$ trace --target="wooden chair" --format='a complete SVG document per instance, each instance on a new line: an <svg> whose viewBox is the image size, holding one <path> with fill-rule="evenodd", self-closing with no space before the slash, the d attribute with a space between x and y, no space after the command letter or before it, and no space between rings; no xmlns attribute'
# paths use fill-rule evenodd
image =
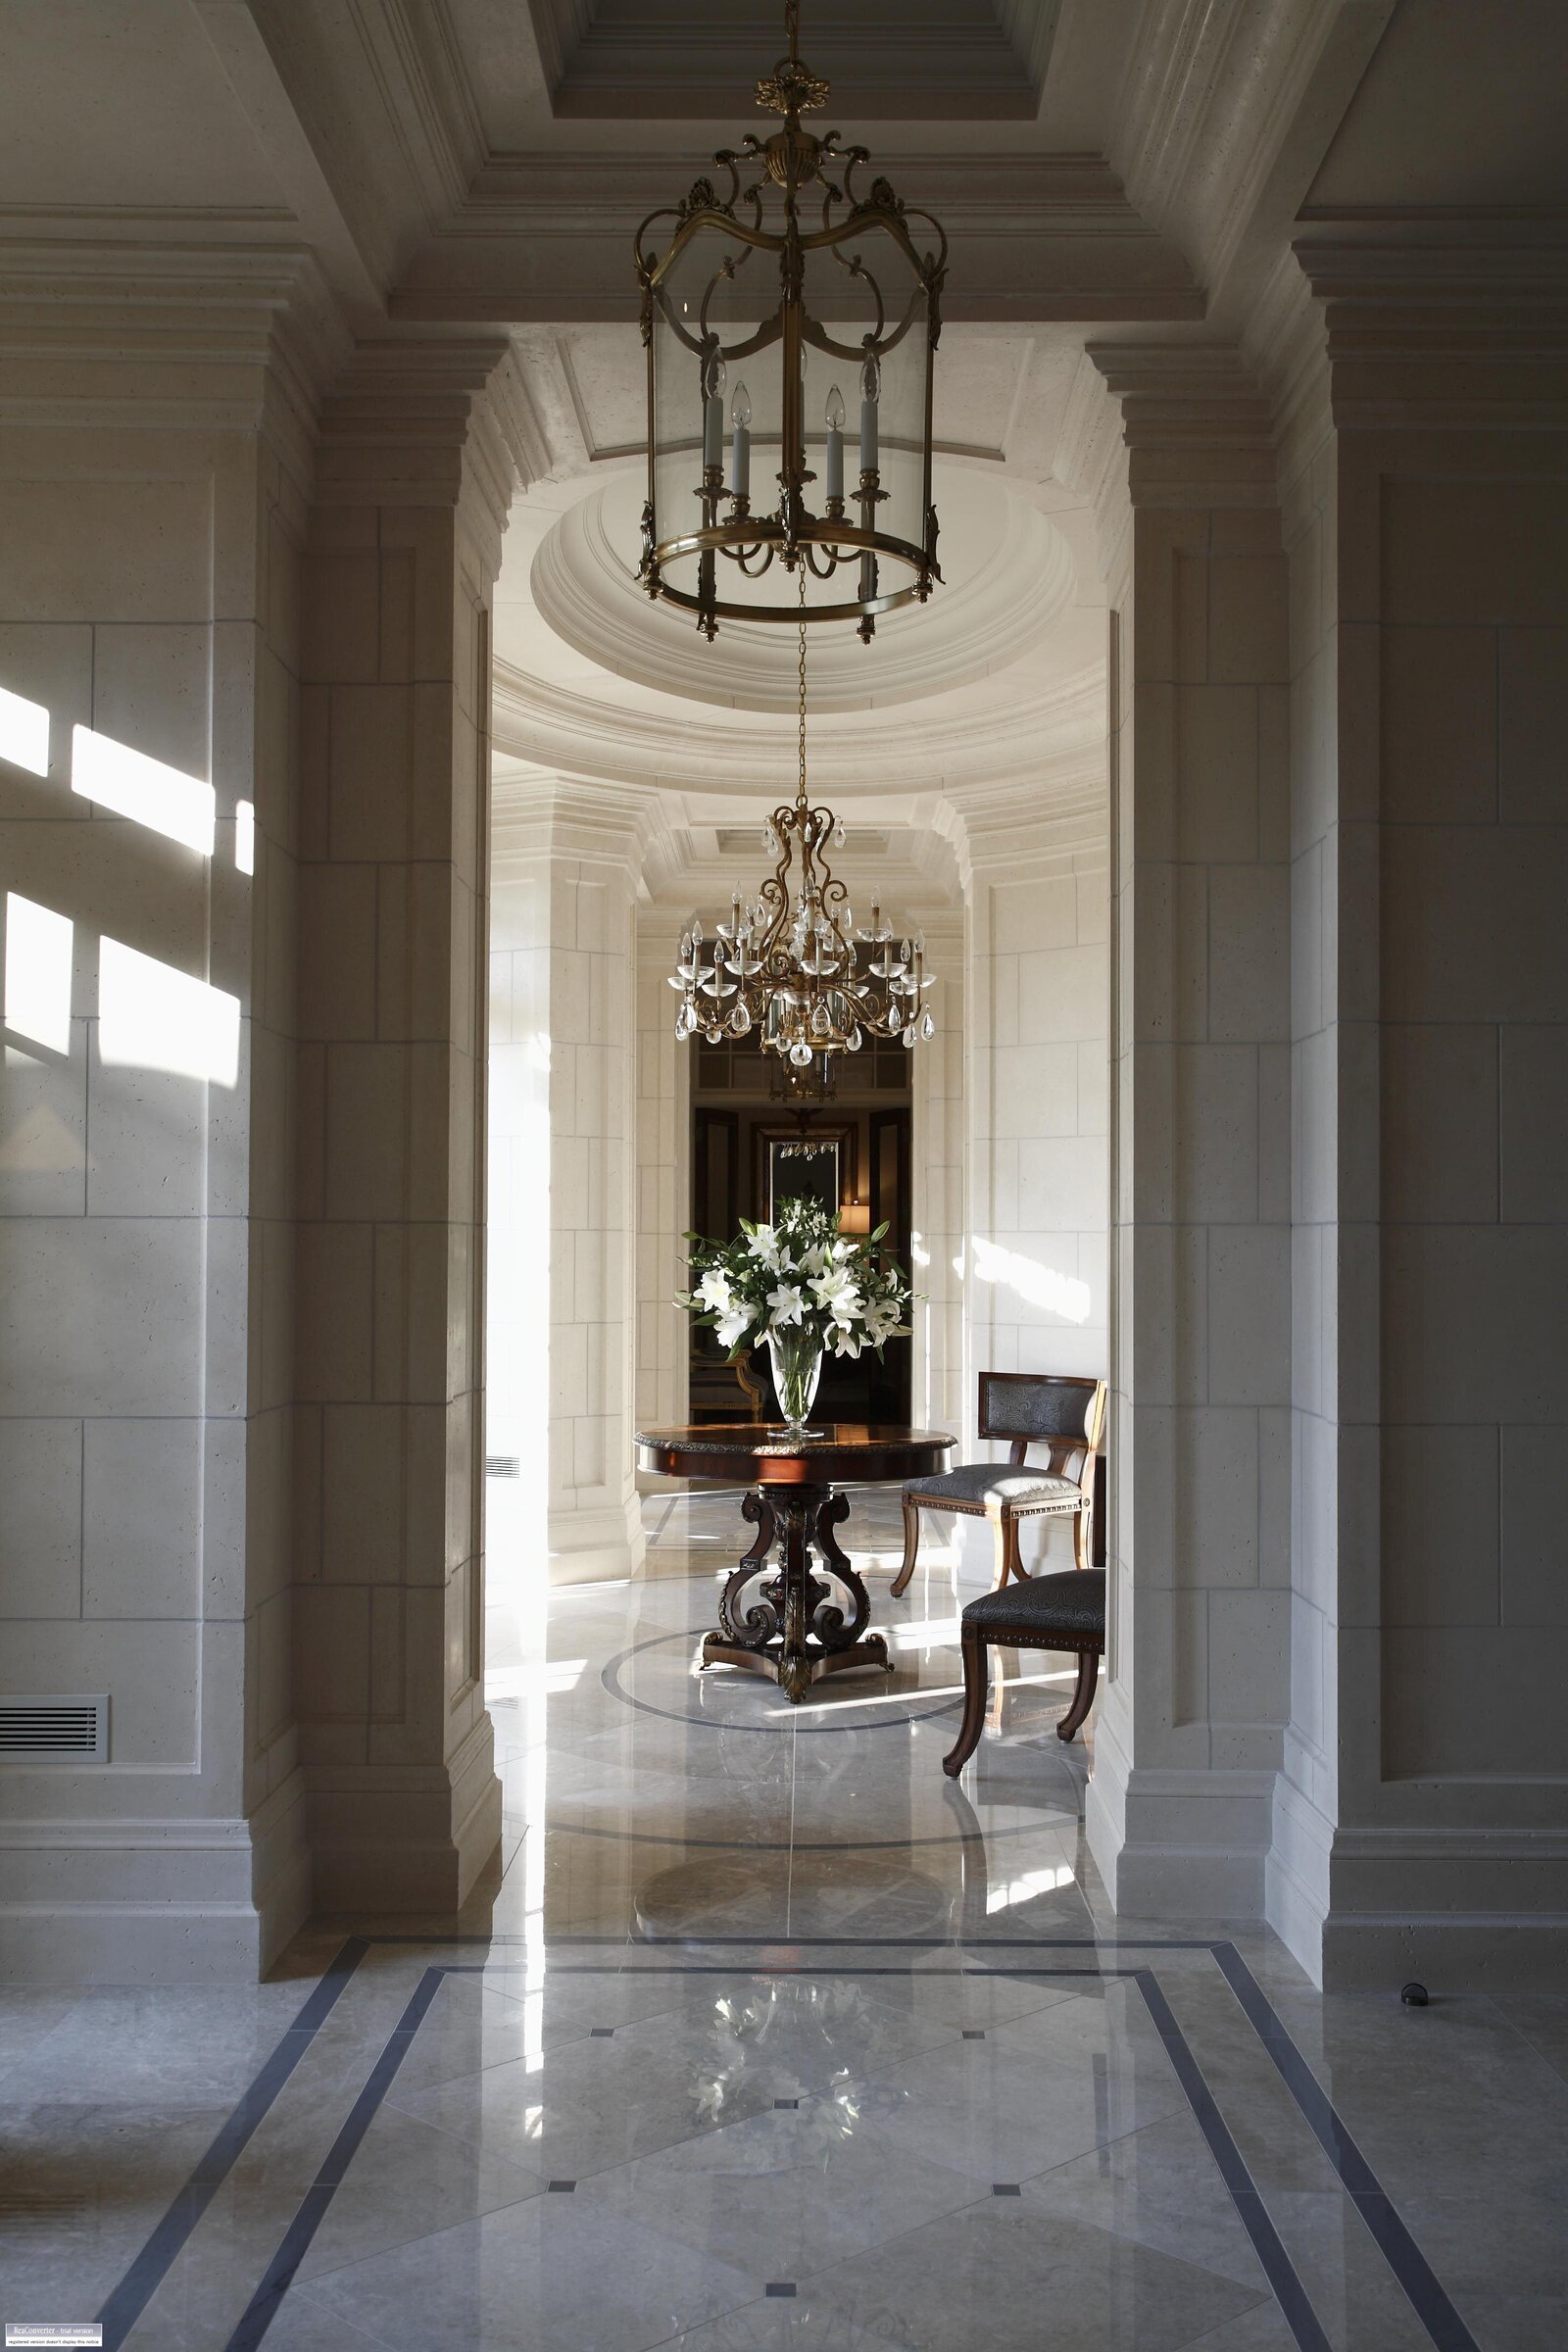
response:
<svg viewBox="0 0 1568 2352"><path fill-rule="evenodd" d="M903 1490L906 1553L890 1591L895 1597L906 1590L915 1567L921 1511L936 1510L985 1517L994 1525L997 1552L997 1591L1013 1579L1028 1581L1020 1564L1018 1531L1024 1517L1073 1515L1076 1569L1089 1568L1092 1547L1096 1459L1102 1436L1106 1398L1106 1384L1090 1377L985 1372L979 1377L979 1433L982 1439L1010 1439L1008 1463L970 1463L907 1483ZM1044 1444L1050 1450L1043 1469L1027 1464L1030 1443Z"/></svg>
<svg viewBox="0 0 1568 2352"><path fill-rule="evenodd" d="M1058 1739L1069 1742L1087 1718L1097 1688L1100 1659L1104 1652L1106 1571L1086 1568L1025 1578L1013 1586L996 1589L967 1605L959 1622L965 1703L956 1742L943 1760L943 1771L956 1778L979 1741L987 1707L989 1673L988 1644L1075 1652L1079 1664L1072 1702L1056 1727Z"/></svg>

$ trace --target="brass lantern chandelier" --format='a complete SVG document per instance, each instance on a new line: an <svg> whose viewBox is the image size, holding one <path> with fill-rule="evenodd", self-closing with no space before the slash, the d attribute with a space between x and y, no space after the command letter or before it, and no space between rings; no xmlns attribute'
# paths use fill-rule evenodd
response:
<svg viewBox="0 0 1568 2352"><path fill-rule="evenodd" d="M678 1040L700 1037L711 1045L753 1036L794 1073L800 1094L830 1092L831 1056L858 1051L867 1038L900 1039L906 1049L933 1036L936 1021L923 1001L932 981L925 975L923 940L897 937L874 902L867 926L857 928L846 883L833 875L826 849L844 843L845 829L828 807L810 806L807 775L806 725L807 627L803 604L799 612L798 782L795 802L776 807L763 828L762 846L778 862L752 902L734 894L730 914L710 941L695 914L682 939L670 986L680 994L674 1032ZM808 1090L805 1075L815 1064L819 1080Z"/></svg>
<svg viewBox="0 0 1568 2352"><path fill-rule="evenodd" d="M781 573L804 568L841 593L806 609L809 621L854 619L868 642L879 614L928 596L938 571L932 485L932 361L938 338L947 239L929 214L907 211L884 177L858 191L868 150L805 130L801 117L825 105L830 89L799 57L799 0L786 0L788 53L757 86L758 104L783 117L782 128L715 155L728 185L700 177L680 205L651 214L636 235L647 363L649 469L640 576L650 595L688 609L710 641L721 618L794 622L801 608L777 597ZM846 437L858 421L854 487L846 489ZM915 222L927 223L935 245L923 251L910 232ZM674 223L656 251L647 240L657 222Z"/></svg>

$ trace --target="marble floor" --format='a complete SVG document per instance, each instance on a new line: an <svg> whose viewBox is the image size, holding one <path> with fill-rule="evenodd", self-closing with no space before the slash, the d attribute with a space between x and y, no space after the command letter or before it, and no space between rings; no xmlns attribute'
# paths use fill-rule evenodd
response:
<svg viewBox="0 0 1568 2352"><path fill-rule="evenodd" d="M767 1682L691 1669L736 1526L734 1497L649 1497L649 1567L629 1584L537 1592L499 1491L493 1520L491 1683L508 1829L496 1869L458 1919L316 1922L259 1988L0 1992L0 2317L102 2323L104 2344L179 2352L1559 2352L1568 2341L1568 1999L1319 1997L1271 1937L1222 1922L1157 1925L1109 1914L1080 1832L1087 1754L1051 1734L1070 1689L1069 1661L1025 1654L961 1787L939 1771L956 1723L957 1588L940 1550L901 1602L886 1595L898 1539L886 1496L858 1494L846 1535L894 1647L896 1672L823 1684L796 1710Z"/></svg>

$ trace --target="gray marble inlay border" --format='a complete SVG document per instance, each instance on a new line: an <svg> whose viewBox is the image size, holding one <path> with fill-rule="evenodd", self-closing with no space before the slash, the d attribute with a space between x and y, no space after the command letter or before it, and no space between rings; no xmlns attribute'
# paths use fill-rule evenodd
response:
<svg viewBox="0 0 1568 2352"><path fill-rule="evenodd" d="M1438 2352L1480 2352L1480 2348L1235 1944L1204 1938L878 1937L772 1936L754 1935L640 1938L582 1936L547 1944L547 1967L562 1975L914 1976L911 1962L679 1960L636 1963L629 1973L605 1961L550 1960L550 1951L591 1948L715 1950L955 1951L956 1965L919 1976L1117 1979L1136 1986L1299 2352L1332 2352L1332 2344L1149 1959L1105 1965L1105 1953L1207 1952L1221 1972ZM118 2352L370 1947L509 1949L530 1940L509 1936L410 1934L349 1937L101 2311L105 2352ZM257 2352L446 1976L484 1974L480 1962L442 1961L426 1966L223 2351ZM1019 1953L1050 1950L1093 1954L1096 1964L1008 1962L1002 1971L962 1960L962 1950Z"/></svg>

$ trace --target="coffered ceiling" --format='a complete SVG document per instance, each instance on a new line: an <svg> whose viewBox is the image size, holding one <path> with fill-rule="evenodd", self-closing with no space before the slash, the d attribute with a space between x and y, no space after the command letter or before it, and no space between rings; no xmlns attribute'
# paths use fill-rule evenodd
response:
<svg viewBox="0 0 1568 2352"><path fill-rule="evenodd" d="M712 150L760 123L751 92L783 44L779 0L5 0L0 82L0 237L303 243L314 251L352 329L627 319L634 310L628 233L643 211L679 197ZM1562 1L1558 0L804 0L803 50L836 85L826 123L866 139L907 194L941 214L953 239L950 318L1237 332L1240 315L1287 242L1318 220L1385 221L1465 205L1513 219L1561 214L1568 197Z"/></svg>
<svg viewBox="0 0 1568 2352"><path fill-rule="evenodd" d="M805 0L801 52L833 82L835 105L866 121L954 121L1032 120L1040 110L1060 0L903 0L893 9L886 0ZM779 0L529 0L529 12L553 114L564 118L720 120L783 46ZM504 139L505 121L493 98L485 101L486 118Z"/></svg>

